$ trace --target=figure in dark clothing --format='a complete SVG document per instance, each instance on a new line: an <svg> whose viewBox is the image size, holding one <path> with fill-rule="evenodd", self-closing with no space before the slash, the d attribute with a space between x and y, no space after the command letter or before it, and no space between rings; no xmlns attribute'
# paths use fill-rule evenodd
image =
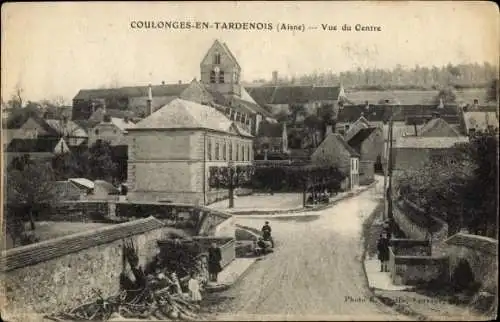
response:
<svg viewBox="0 0 500 322"><path fill-rule="evenodd" d="M266 241L270 241L271 243L271 247L274 248L274 242L271 236L271 231L272 231L268 221L266 221L264 226L262 227L261 232L262 230L263 239Z"/></svg>
<svg viewBox="0 0 500 322"><path fill-rule="evenodd" d="M214 243L213 242L208 250L208 264L209 280L215 282L217 282L218 275L222 270L220 263L221 259L222 259L221 255L221 251L219 247Z"/></svg>
<svg viewBox="0 0 500 322"><path fill-rule="evenodd" d="M389 250L389 240L385 234L381 234L377 242L378 258L380 260L381 264L381 272L388 272Z"/></svg>

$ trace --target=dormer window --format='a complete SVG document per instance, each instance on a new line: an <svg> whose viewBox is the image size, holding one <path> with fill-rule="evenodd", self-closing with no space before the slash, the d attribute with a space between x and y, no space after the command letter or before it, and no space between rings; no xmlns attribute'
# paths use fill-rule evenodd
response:
<svg viewBox="0 0 500 322"><path fill-rule="evenodd" d="M225 72L221 71L219 73L219 83L224 83L224 73Z"/></svg>
<svg viewBox="0 0 500 322"><path fill-rule="evenodd" d="M215 53L214 57L213 58L213 64L218 65L220 65L221 59L221 57L219 53Z"/></svg>
<svg viewBox="0 0 500 322"><path fill-rule="evenodd" d="M216 73L215 71L211 71L210 76L210 83L216 83Z"/></svg>

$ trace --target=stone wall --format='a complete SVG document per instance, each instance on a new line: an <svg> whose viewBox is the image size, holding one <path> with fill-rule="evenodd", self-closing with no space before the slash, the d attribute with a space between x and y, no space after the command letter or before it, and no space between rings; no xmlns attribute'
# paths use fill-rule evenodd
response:
<svg viewBox="0 0 500 322"><path fill-rule="evenodd" d="M393 213L395 221L403 232L404 232L407 238L419 240L428 239L432 240L433 253L440 253L443 241L447 238L448 232L448 225L442 220L431 215L426 214L424 210L419 208L414 204L406 200L395 200L394 202Z"/></svg>
<svg viewBox="0 0 500 322"><path fill-rule="evenodd" d="M392 246L390 249L389 269L392 282L396 285L423 285L435 282L442 282L446 283L448 280L448 271L449 267L448 258L443 256L439 257L404 255L396 255Z"/></svg>
<svg viewBox="0 0 500 322"><path fill-rule="evenodd" d="M482 289L493 294L497 294L498 282L498 241L491 238L463 233L459 233L454 235L445 241L445 251L450 260L450 279L453 279L453 274L461 261L465 261L469 266L474 276L475 281L481 284Z"/></svg>
<svg viewBox="0 0 500 322"><path fill-rule="evenodd" d="M105 298L119 292L119 275L124 269L124 263L122 259L122 246L124 240L132 240L138 248L141 266L155 255L157 250L156 241L162 238L171 228L166 227L159 221L154 218L146 218L138 220L71 235L9 250L2 257L1 267L3 271L2 281L7 302L6 310L10 313L17 312L30 312L43 313L73 307L95 297L94 290L100 290Z"/></svg>

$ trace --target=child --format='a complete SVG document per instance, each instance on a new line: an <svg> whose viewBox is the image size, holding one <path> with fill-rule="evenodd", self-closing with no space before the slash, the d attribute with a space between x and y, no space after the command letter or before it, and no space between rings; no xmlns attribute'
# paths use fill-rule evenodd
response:
<svg viewBox="0 0 500 322"><path fill-rule="evenodd" d="M198 304L200 303L202 299L200 291L200 286L198 281L195 277L195 273L191 273L190 280L189 278L188 285L189 293L191 301L192 301Z"/></svg>

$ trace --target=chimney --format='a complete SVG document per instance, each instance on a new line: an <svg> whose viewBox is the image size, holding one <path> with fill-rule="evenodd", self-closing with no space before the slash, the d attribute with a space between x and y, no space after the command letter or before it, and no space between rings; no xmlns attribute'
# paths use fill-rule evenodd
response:
<svg viewBox="0 0 500 322"><path fill-rule="evenodd" d="M152 86L151 83L148 87L148 94L147 105L149 114L150 116L153 112L152 107Z"/></svg>
<svg viewBox="0 0 500 322"><path fill-rule="evenodd" d="M272 74L272 82L275 86L278 82L278 71L273 71Z"/></svg>
<svg viewBox="0 0 500 322"><path fill-rule="evenodd" d="M473 104L474 109L478 109L479 105L478 107L479 104L478 99L474 99Z"/></svg>
<svg viewBox="0 0 500 322"><path fill-rule="evenodd" d="M438 106L439 110L440 109L444 108L444 103L442 98L440 98L440 102Z"/></svg>
<svg viewBox="0 0 500 322"><path fill-rule="evenodd" d="M179 79L178 84L182 84L182 81L180 80Z"/></svg>
<svg viewBox="0 0 500 322"><path fill-rule="evenodd" d="M365 110L368 111L369 111L370 107L369 102L367 101L365 101Z"/></svg>
<svg viewBox="0 0 500 322"><path fill-rule="evenodd" d="M161 84L164 85L165 85L165 81L162 81Z"/></svg>

